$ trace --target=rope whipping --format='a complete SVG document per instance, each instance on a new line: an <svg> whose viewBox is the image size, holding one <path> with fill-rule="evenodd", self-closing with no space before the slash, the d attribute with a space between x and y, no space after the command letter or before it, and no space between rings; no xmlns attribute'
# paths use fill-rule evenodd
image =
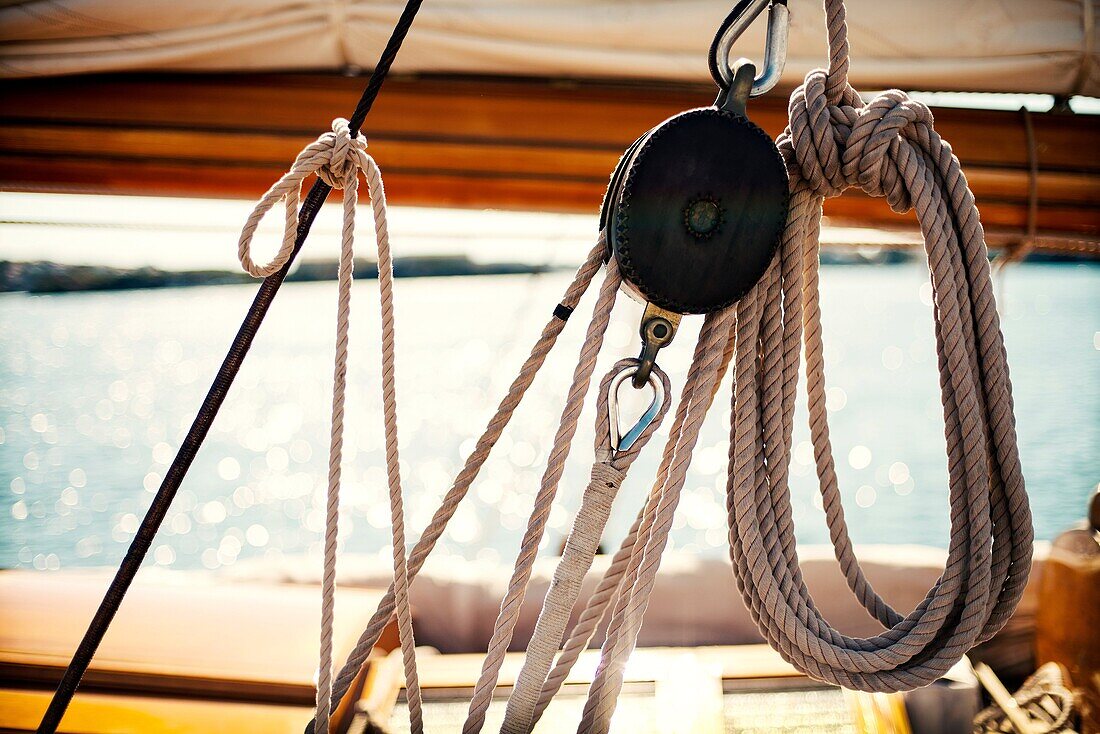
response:
<svg viewBox="0 0 1100 734"><path fill-rule="evenodd" d="M324 181L318 180L311 187L298 213L293 248L282 268L265 277L189 429L105 594L62 677L38 728L39 734L53 734L57 729L86 671L121 604L214 420L218 413L258 331L298 252L304 244L319 210L331 189ZM397 22L349 122L350 133L357 134L376 99L423 0L408 0Z"/></svg>

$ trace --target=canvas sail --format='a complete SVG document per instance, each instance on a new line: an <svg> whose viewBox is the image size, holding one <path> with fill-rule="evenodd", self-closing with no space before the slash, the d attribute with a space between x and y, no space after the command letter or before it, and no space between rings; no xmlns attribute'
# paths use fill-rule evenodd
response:
<svg viewBox="0 0 1100 734"><path fill-rule="evenodd" d="M370 66L404 3L375 0L309 0L274 2L263 0L190 0L184 3L150 3L139 0L34 0L0 7L0 74L7 77L129 71L198 71L347 70ZM454 0L426 3L394 69L399 72L511 75L557 78L653 79L698 82L708 78L704 54L713 32L733 3L729 0ZM1020 92L1100 96L1100 61L1095 26L1097 0L851 0L849 7L851 45L857 54L850 79L862 90L894 86L912 90ZM825 58L824 14L817 0L792 0L791 51L783 81L791 87ZM764 22L755 22L736 50L756 58L763 44Z"/></svg>

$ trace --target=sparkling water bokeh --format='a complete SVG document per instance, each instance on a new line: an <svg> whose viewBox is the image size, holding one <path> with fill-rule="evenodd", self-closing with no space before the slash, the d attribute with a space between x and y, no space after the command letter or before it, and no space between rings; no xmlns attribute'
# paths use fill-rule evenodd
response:
<svg viewBox="0 0 1100 734"><path fill-rule="evenodd" d="M0 567L51 569L118 564L193 417L256 289L248 285L46 296L0 295ZM156 540L147 563L170 568L223 568L244 559L318 552L323 523L336 295L334 282L285 285ZM827 266L822 273L828 393L833 444L851 531L856 543L916 543L945 547L949 536L943 430L931 317L931 290L922 264L887 266ZM424 527L560 297L570 275L406 279L397 282L400 441L410 541ZM1100 267L1028 264L1011 267L1002 283L1002 312L1013 380L1023 463L1039 538L1048 538L1083 517L1085 499L1100 479ZM508 563L515 554L557 423L593 299L588 294L441 542L438 554ZM342 549L388 555L389 522L379 387L377 283L355 285L342 500ZM707 555L722 555L726 542L724 498L729 410L729 386L721 391L700 439L672 535L672 547ZM827 543L806 427L803 391L796 423L791 485L799 543ZM593 414L584 413L543 545L554 552L567 534L592 462ZM609 544L625 533L654 474L665 426L632 469L607 529ZM639 306L623 296L610 327L596 379L620 357L637 354ZM699 323L687 318L674 344L659 356L676 387L682 384Z"/></svg>

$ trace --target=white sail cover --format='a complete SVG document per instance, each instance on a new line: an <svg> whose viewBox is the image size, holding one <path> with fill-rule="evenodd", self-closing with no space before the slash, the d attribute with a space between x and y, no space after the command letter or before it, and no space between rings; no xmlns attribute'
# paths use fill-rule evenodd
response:
<svg viewBox="0 0 1100 734"><path fill-rule="evenodd" d="M150 2L146 0L0 0L0 75L8 77L127 71L209 71L342 70L372 66L404 3L381 0L187 0L183 2ZM729 0L427 0L393 69L398 72L498 74L559 78L663 79L695 82L707 79L706 53L715 29L734 3ZM1100 59L1094 22L1100 0L848 0L848 12L853 53L852 81L863 90L890 87L929 91L981 91L1100 95ZM825 60L824 19L819 0L791 0L791 49L783 82L792 85ZM736 52L759 60L766 25L761 17L736 47Z"/></svg>

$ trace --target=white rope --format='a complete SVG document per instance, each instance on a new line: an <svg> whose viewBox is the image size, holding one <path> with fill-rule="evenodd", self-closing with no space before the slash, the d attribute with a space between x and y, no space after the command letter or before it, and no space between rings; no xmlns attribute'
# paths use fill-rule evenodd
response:
<svg viewBox="0 0 1100 734"><path fill-rule="evenodd" d="M949 146L934 132L930 111L895 89L865 105L847 83L848 49L842 0L825 0L831 54L829 71L814 70L792 96L790 126L778 142L791 177L791 210L777 256L761 280L734 307L706 316L652 492L551 670L551 663L628 463L620 467L599 442L590 485L537 623L531 649L506 712L505 732L530 732L603 618L608 620L606 637L578 732L606 734L652 591L703 421L731 362L734 366L727 506L735 581L762 635L789 663L815 678L862 691L898 691L928 684L939 677L971 647L998 632L1016 607L1028 576L1032 535L1016 444L1006 359L992 292L984 237L972 195ZM346 122L336 121L332 132L305 149L290 172L260 201L241 238L242 266L256 276L276 272L293 250L300 180L313 171L344 192L344 223L322 613L322 644L316 732L327 730L329 706L339 702L394 610L400 632L412 729L423 727L407 586L431 551L527 389L603 257L602 235L451 490L406 562L397 450L393 358L392 282L381 179L361 136L351 139ZM936 305L935 321L947 439L952 531L947 567L924 601L904 618L877 595L858 566L844 521L827 426L818 285L818 235L822 200L854 185L886 199L896 211L915 209L925 237ZM375 209L383 319L383 386L394 553L395 581L333 685L331 679L331 634L351 251L358 169L365 172ZM609 261L540 487L462 731L472 734L482 729L519 613L621 280L615 259ZM798 567L788 485L794 405L803 343L806 357L810 426L826 518L838 561L853 594L886 631L868 639L852 639L832 628L815 607ZM267 267L253 264L247 247L259 218L280 199L285 201L287 229L279 255Z"/></svg>
<svg viewBox="0 0 1100 734"><path fill-rule="evenodd" d="M830 70L813 70L792 96L790 126L777 142L791 173L791 208L778 257L759 284L738 303L727 504L731 555L739 590L762 635L791 664L815 678L857 691L903 691L933 683L975 645L990 638L1006 623L1022 595L1030 569L1032 538L1031 518L1019 460L1006 355L992 291L987 249L974 198L950 146L935 132L930 110L893 89L864 104L847 82L848 50L843 2L826 0L831 59ZM924 237L935 305L934 316L947 450L951 531L946 568L923 601L906 616L895 611L877 594L860 568L845 523L827 422L819 284L819 229L822 201L852 186L884 198L898 212L914 209ZM798 570L788 480L800 345L805 344L808 414L820 490L836 557L852 594L885 631L869 638L848 638L821 616Z"/></svg>
<svg viewBox="0 0 1100 734"><path fill-rule="evenodd" d="M339 118L333 122L332 130L304 149L291 168L261 199L247 220L240 239L238 253L243 268L255 277L267 277L283 267L294 249L302 179L314 173L331 187L343 190L343 221L338 283L338 300L322 585L321 633L314 732L322 734L329 730L332 686L332 651L339 510L339 498L349 334L350 303L354 261L354 229L360 170L365 176L373 209L377 247L382 329L382 389L392 530L395 598L412 732L423 731L421 698L415 663L415 645L408 594L408 580L397 434L392 258L389 247L385 194L379 167L366 151L366 139L360 134L352 138L347 120ZM251 259L251 242L261 219L281 199L286 211L283 244L270 263L260 266Z"/></svg>
<svg viewBox="0 0 1100 734"><path fill-rule="evenodd" d="M653 399L662 401L655 417L629 448L619 450L611 445L610 412L612 380L638 361L630 359L617 362L603 379L597 394L595 442L596 461L592 466L590 483L584 492L560 561L556 569L527 649L525 660L509 698L502 732L526 732L533 725L539 696L567 625L569 616L578 598L584 578L591 566L611 511L613 501L629 469L663 419L670 404L671 387L667 375L656 364L651 369L663 388Z"/></svg>
<svg viewBox="0 0 1100 734"><path fill-rule="evenodd" d="M493 631L481 673L471 700L468 716L463 728L464 734L473 734L482 728L511 637L518 619L538 549L571 445L612 310L622 280L616 262L612 259L608 264L606 273L573 377L559 425L517 558L514 570Z"/></svg>
<svg viewBox="0 0 1100 734"><path fill-rule="evenodd" d="M726 315L726 348L713 376L689 375L654 493L615 561L571 636L539 699L535 721L613 600L607 637L578 732L607 732L626 661L634 645L679 494L679 473L691 455L694 416L704 415L714 385L735 352L728 502L731 553L738 587L763 636L788 661L810 676L849 688L870 691L906 690L934 682L975 644L987 640L1003 626L1019 602L1030 568L1032 528L1019 462L1005 352L994 303L984 236L971 192L950 147L935 133L929 111L895 89L864 105L847 83L848 51L843 3L826 0L832 61L829 71L815 70L792 97L791 126L778 142L791 174L792 206L780 253L760 282ZM904 618L877 595L861 571L845 526L827 426L818 285L818 233L822 200L854 185L886 199L898 212L915 208L924 233L936 305L935 319L947 437L952 529L947 568L923 602ZM886 631L868 639L851 639L832 628L815 607L799 571L787 482L799 358L804 339L811 433L827 521L839 564L854 595Z"/></svg>
<svg viewBox="0 0 1100 734"><path fill-rule="evenodd" d="M655 484L614 606L596 674L591 685L578 732L606 731L623 681L626 663L635 646L642 619L647 607L698 436L728 361L725 350L733 315L732 308L706 317L689 371Z"/></svg>
<svg viewBox="0 0 1100 734"><path fill-rule="evenodd" d="M608 249L602 235L576 273L528 356L497 408L431 520L416 543L409 558L408 573L411 581L420 570L487 460L492 449L507 426L562 332L570 315L602 266ZM385 628L394 617L395 591L391 585L336 678L333 688L333 705L340 701L367 660L371 651Z"/></svg>

